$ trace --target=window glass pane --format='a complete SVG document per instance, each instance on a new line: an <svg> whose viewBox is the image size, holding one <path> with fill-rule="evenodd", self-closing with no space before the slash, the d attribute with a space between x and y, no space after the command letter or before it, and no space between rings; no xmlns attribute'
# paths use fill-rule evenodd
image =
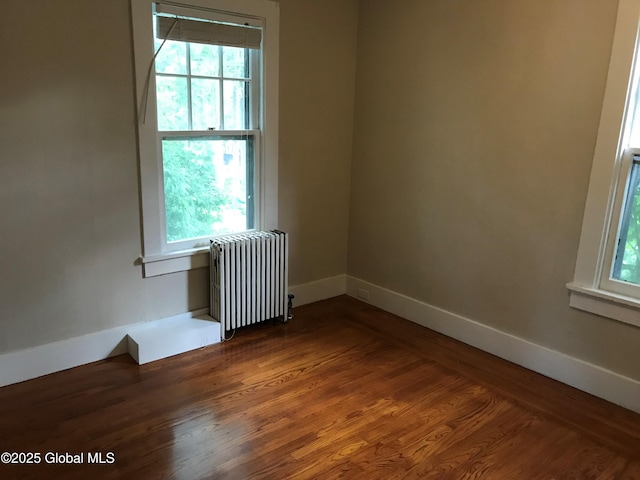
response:
<svg viewBox="0 0 640 480"><path fill-rule="evenodd" d="M635 147L640 147L640 90L639 86L640 82L640 67L639 63L640 57L640 49L636 48L634 63L634 70L632 74L631 83L632 86L630 94L629 103L627 106L627 112L628 118L626 119L628 131L627 133L628 137L626 146Z"/></svg>
<svg viewBox="0 0 640 480"><path fill-rule="evenodd" d="M187 79L182 77L175 77L157 76L156 79L158 122L158 130L187 130L189 127L188 117L189 119Z"/></svg>
<svg viewBox="0 0 640 480"><path fill-rule="evenodd" d="M630 146L640 146L640 123L635 117L630 120L630 132L628 144ZM635 110L637 111L637 106Z"/></svg>
<svg viewBox="0 0 640 480"><path fill-rule="evenodd" d="M245 94L247 83L243 81L225 80L223 85L224 117L224 130L239 130L248 128L246 120L248 116L247 111L248 107Z"/></svg>
<svg viewBox="0 0 640 480"><path fill-rule="evenodd" d="M192 129L197 130L220 129L220 109L219 80L193 78L192 83Z"/></svg>
<svg viewBox="0 0 640 480"><path fill-rule="evenodd" d="M167 243L219 234L243 231L253 225L252 206L247 204L247 198L253 198L252 181L247 182L248 174L253 171L252 138L198 137L200 138L164 138L162 142Z"/></svg>
<svg viewBox="0 0 640 480"><path fill-rule="evenodd" d="M618 241L612 278L636 284L640 284L640 160L636 157L632 166L626 198L624 210L621 215L620 234Z"/></svg>
<svg viewBox="0 0 640 480"><path fill-rule="evenodd" d="M630 123L630 130L629 135L628 146L635 147L640 147L640 96L636 93L635 97L635 101L631 102L629 106L633 110L629 110L633 113Z"/></svg>
<svg viewBox="0 0 640 480"><path fill-rule="evenodd" d="M240 78L248 78L248 64L246 52L246 49L237 47L222 47L223 57L223 77Z"/></svg>
<svg viewBox="0 0 640 480"><path fill-rule="evenodd" d="M186 50L187 43L169 40L167 40L155 59L155 68L157 73L187 74ZM163 41L157 39L155 41L155 46L156 52Z"/></svg>
<svg viewBox="0 0 640 480"><path fill-rule="evenodd" d="M192 75L209 76L220 76L220 71L219 53L220 47L215 45L211 45L192 43L190 45L190 53L191 71Z"/></svg>

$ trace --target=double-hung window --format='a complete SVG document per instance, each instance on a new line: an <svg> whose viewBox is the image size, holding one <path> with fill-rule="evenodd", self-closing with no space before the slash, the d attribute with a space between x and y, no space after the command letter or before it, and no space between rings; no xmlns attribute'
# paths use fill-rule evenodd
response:
<svg viewBox="0 0 640 480"><path fill-rule="evenodd" d="M218 235L277 227L277 63L278 11L276 3L266 0L191 0L187 3L172 1L132 0L140 165L145 272L147 276L198 267L206 261L203 254L198 262L185 258L200 254L209 243L209 239Z"/></svg>
<svg viewBox="0 0 640 480"><path fill-rule="evenodd" d="M615 33L585 211L574 279L568 286L571 291L571 306L628 323L640 326L640 50L639 46L640 12L640 0L620 0Z"/></svg>

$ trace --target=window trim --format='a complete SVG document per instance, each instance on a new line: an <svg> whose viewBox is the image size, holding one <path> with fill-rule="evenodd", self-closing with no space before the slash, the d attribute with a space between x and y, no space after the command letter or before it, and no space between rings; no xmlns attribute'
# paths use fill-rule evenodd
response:
<svg viewBox="0 0 640 480"><path fill-rule="evenodd" d="M162 230L162 167L158 147L157 113L155 101L146 101L146 119L142 118L144 97L147 90L150 96L155 90L155 76L152 71L148 74L153 54L153 31L152 20L153 4L158 0L131 0L131 11L135 75L139 173L142 228L142 254L139 261L145 266L144 273L145 277L204 267L203 261L176 261L176 258L200 258L204 249L196 247L187 250L175 251L163 245ZM260 125L262 133L259 145L259 163L256 167L256 200L255 223L257 229L278 229L278 133L279 3L269 0L172 0L165 3L180 7L213 10L217 12L260 18L263 24L261 84L262 88Z"/></svg>
<svg viewBox="0 0 640 480"><path fill-rule="evenodd" d="M640 310L640 297L633 297L605 289L602 281L603 275L608 275L612 258L608 242L611 233L617 232L615 208L620 202L620 188L624 189L623 168L623 138L625 122L625 111L631 87L634 56L640 23L640 0L619 0L615 31L589 185L573 282L567 284L570 294L570 306L623 322L640 326L640 322L635 318Z"/></svg>

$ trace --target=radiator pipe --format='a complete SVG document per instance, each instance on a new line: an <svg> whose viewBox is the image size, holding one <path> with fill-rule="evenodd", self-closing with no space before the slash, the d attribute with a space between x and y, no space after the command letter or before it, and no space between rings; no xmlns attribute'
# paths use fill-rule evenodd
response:
<svg viewBox="0 0 640 480"><path fill-rule="evenodd" d="M292 319L293 317L292 310L292 306L293 308L292 302L295 297L296 296L292 294L288 294L288 309L286 321L288 321Z"/></svg>

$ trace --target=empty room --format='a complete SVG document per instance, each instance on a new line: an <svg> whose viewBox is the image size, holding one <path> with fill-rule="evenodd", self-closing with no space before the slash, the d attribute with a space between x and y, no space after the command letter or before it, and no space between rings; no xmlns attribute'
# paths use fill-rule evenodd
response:
<svg viewBox="0 0 640 480"><path fill-rule="evenodd" d="M0 479L414 479L640 479L640 133L639 0L0 0L0 43L4 55L0 91Z"/></svg>

